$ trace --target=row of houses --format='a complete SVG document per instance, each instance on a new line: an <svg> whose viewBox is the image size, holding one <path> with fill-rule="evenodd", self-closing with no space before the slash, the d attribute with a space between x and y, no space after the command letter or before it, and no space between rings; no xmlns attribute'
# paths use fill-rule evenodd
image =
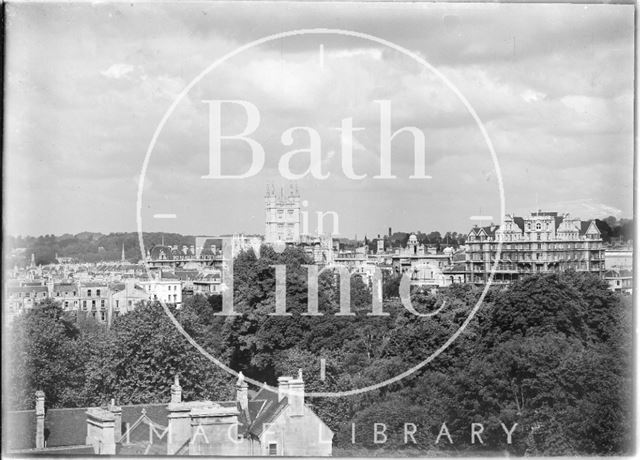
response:
<svg viewBox="0 0 640 460"><path fill-rule="evenodd" d="M177 279L158 278L145 280L133 279L126 279L121 282L100 281L78 282L29 281L5 287L5 306L7 314L10 318L48 298L58 301L65 310L81 312L102 322L110 322L114 315L123 314L134 308L140 301L160 300L169 304L180 306L182 302L182 283Z"/></svg>

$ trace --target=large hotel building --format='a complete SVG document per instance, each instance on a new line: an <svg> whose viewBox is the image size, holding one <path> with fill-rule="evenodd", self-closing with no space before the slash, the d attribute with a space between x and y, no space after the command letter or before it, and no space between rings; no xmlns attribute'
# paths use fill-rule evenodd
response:
<svg viewBox="0 0 640 460"><path fill-rule="evenodd" d="M500 259L497 265L493 283L508 283L528 274L544 272L558 272L570 269L593 272L604 275L604 250L600 233L594 220L584 221L570 217L569 214L560 215L556 212L547 212L537 211L526 217L505 216L503 229L497 226L475 227L468 233L466 257L466 269L467 281L476 284L483 284L487 282L496 258L498 245L501 234L503 242Z"/></svg>

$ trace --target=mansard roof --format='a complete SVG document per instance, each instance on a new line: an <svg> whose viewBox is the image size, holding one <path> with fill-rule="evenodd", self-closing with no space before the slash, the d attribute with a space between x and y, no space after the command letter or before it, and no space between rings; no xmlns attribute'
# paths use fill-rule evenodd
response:
<svg viewBox="0 0 640 460"><path fill-rule="evenodd" d="M155 245L157 246L152 247L150 251L150 256L152 260L159 260L161 252L164 252L165 256L167 260L172 260L172 248L169 246Z"/></svg>
<svg viewBox="0 0 640 460"><path fill-rule="evenodd" d="M562 216L556 216L554 217L555 223L555 230L557 230L560 225L563 221L564 217Z"/></svg>
<svg viewBox="0 0 640 460"><path fill-rule="evenodd" d="M215 246L219 252L220 251L222 250L223 239L221 238L209 238L204 241L202 250L201 255L212 255L213 253L211 250L211 246Z"/></svg>
<svg viewBox="0 0 640 460"><path fill-rule="evenodd" d="M524 226L525 228L524 222L524 218L520 217L513 217L513 220L515 224L519 227L522 232L524 232Z"/></svg>

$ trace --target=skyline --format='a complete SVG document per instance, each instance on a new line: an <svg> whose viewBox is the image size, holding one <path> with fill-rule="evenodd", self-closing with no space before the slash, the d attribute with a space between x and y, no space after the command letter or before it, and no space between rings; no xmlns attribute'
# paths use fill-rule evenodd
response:
<svg viewBox="0 0 640 460"><path fill-rule="evenodd" d="M452 82L474 107L495 147L505 187L506 212L521 215L537 209L570 213L579 218L632 217L633 115L633 5L629 5L403 4L195 4L136 4L7 4L7 91L5 143L5 232L13 235L135 231L137 183L147 146L160 119L178 93L211 62L241 45L277 32L318 27L352 30L381 37L423 57ZM142 230L188 234L263 233L263 194L268 182L285 183L274 163L283 153L300 146L297 135L289 148L277 141L285 129L298 125L313 126L322 136L322 167L333 175L324 182L307 177L296 182L311 211L337 211L342 236L385 233L387 228L467 232L473 226L472 215L490 215L500 223L496 177L488 152L468 112L440 81L394 51L353 37L308 36L268 43L230 61L196 87L178 107L159 137L145 180ZM251 100L262 114L260 138L268 157L261 173L246 180L201 181L207 170L207 109L204 98ZM407 135L396 140L392 166L400 181L369 180L378 169L376 98L391 100L394 130L416 125L426 133L428 181L404 180L413 166ZM341 172L341 145L333 130L348 116L363 130L352 141L354 169L369 176L363 181L348 180ZM247 152L236 149L223 158L224 167L236 173L247 167ZM243 120L240 112L223 126L239 129ZM175 213L178 219L153 219L153 214ZM274 19L269 25L259 19L268 15Z"/></svg>

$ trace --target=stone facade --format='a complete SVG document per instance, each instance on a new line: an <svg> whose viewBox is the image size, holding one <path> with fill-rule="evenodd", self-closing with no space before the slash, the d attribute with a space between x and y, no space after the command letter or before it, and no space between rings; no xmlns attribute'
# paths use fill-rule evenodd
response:
<svg viewBox="0 0 640 460"><path fill-rule="evenodd" d="M300 197L298 191L291 186L287 195L282 188L278 195L272 185L267 191L265 197L265 243L272 244L277 242L292 243L300 243L301 228Z"/></svg>
<svg viewBox="0 0 640 460"><path fill-rule="evenodd" d="M583 221L572 217L568 214L560 215L556 212L548 212L536 211L527 217L505 216L503 228L493 225L485 227L475 227L469 232L466 247L466 264L467 282L478 284L486 284L495 261L499 240L503 240L500 260L497 265L493 283L508 283L528 274L564 271L570 269L597 273L602 276L604 269L604 251L600 232L593 220Z"/></svg>

